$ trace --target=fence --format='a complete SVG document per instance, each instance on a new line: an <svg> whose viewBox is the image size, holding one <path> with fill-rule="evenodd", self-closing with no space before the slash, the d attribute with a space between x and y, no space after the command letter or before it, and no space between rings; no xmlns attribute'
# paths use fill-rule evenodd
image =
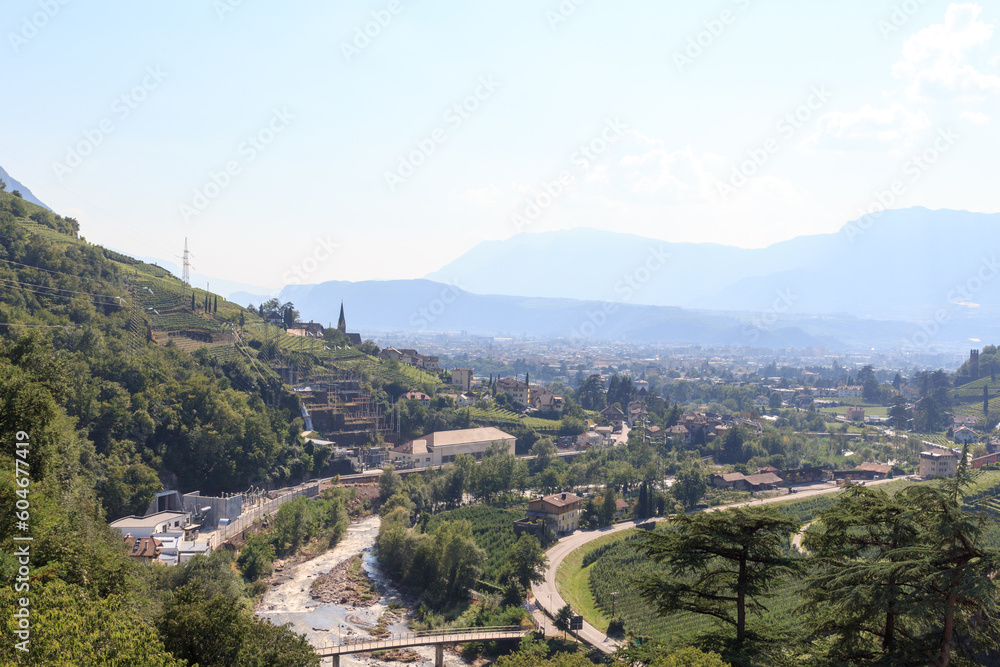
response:
<svg viewBox="0 0 1000 667"><path fill-rule="evenodd" d="M263 518L275 514L283 504L301 496L312 497L318 495L319 483L305 485L291 489L286 493L274 499L260 504L251 510L243 513L234 521L228 525L222 526L210 536L211 545L214 550L234 536L239 534Z"/></svg>

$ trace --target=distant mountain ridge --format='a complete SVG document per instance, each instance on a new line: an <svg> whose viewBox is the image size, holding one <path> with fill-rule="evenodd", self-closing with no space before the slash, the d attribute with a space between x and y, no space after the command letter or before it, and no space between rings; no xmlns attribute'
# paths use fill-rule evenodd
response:
<svg viewBox="0 0 1000 667"><path fill-rule="evenodd" d="M994 258L992 242L1000 228L1000 215L913 208L891 211L845 225L841 232L799 237L760 249L746 249L710 243L676 243L593 229L521 234L506 240L482 243L426 278L456 284L473 293L620 301L638 304L749 312L762 311L782 295L790 295L787 312L815 314L841 313L861 317L918 321L932 317L936 311L966 300L971 317L996 317L1000 282L983 281L971 298L956 299L955 288L971 282L985 264L987 274ZM653 271L648 268L651 257L667 255L667 260Z"/></svg>
<svg viewBox="0 0 1000 667"><path fill-rule="evenodd" d="M29 188L14 178L0 165L0 177L6 184L6 189L9 193L17 189L21 194L23 199L52 211L52 209L42 202L33 194Z"/></svg>
<svg viewBox="0 0 1000 667"><path fill-rule="evenodd" d="M566 299L473 294L453 285L420 279L360 282L330 281L315 285L297 285L284 288L277 298L294 303L303 321L315 321L325 325L335 325L342 299L345 304L348 329L368 337L381 332L425 331L430 332L460 332L488 336L522 336L564 340L573 346L601 340L637 343L686 344L784 349L822 346L830 350L901 346L921 329L915 323L856 318L848 315L831 316L797 315L780 311L781 302L757 313L716 312L668 307ZM971 322L956 318L936 332L934 342L962 348L967 337L1000 338L1000 324ZM263 297L247 292L236 292L229 297L233 302L258 304Z"/></svg>

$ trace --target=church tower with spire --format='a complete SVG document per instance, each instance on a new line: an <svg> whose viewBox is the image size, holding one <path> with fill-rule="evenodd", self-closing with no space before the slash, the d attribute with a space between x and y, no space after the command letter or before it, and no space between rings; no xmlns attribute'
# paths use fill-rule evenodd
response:
<svg viewBox="0 0 1000 667"><path fill-rule="evenodd" d="M346 321L345 317L343 300L341 304L339 318L337 328L341 333L347 333Z"/></svg>

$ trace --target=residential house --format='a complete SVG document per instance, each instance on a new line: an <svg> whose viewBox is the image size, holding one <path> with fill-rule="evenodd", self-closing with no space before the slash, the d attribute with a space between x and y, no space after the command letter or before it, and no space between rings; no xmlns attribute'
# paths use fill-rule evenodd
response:
<svg viewBox="0 0 1000 667"><path fill-rule="evenodd" d="M978 421L978 417L974 415L956 415L953 419L953 429L956 430L961 427L967 427L973 430L977 425Z"/></svg>
<svg viewBox="0 0 1000 667"><path fill-rule="evenodd" d="M415 401L425 407L429 407L431 399L430 396L422 392L411 391L402 396L403 400L410 401Z"/></svg>
<svg viewBox="0 0 1000 667"><path fill-rule="evenodd" d="M610 405L603 409L600 414L606 419L613 423L625 421L625 413L616 405Z"/></svg>
<svg viewBox="0 0 1000 667"><path fill-rule="evenodd" d="M529 389L529 400L530 406L542 412L553 413L561 417L563 411L564 403L563 397L555 395L552 391L541 387Z"/></svg>
<svg viewBox="0 0 1000 667"><path fill-rule="evenodd" d="M857 406L849 406L846 411L846 419L849 421L865 421L865 411L863 407Z"/></svg>
<svg viewBox="0 0 1000 667"><path fill-rule="evenodd" d="M957 444L969 444L978 442L979 438L978 434L973 430L966 426L962 426L954 430L954 442Z"/></svg>
<svg viewBox="0 0 1000 667"><path fill-rule="evenodd" d="M324 328L321 324L311 321L308 323L294 323L291 327L286 330L286 334L312 338L323 338Z"/></svg>
<svg viewBox="0 0 1000 667"><path fill-rule="evenodd" d="M573 493L560 493L539 498L529 501L526 516L543 519L550 528L558 534L568 534L578 529L581 512L581 499Z"/></svg>
<svg viewBox="0 0 1000 667"><path fill-rule="evenodd" d="M630 428L635 426L636 424L648 421L648 413L643 402L638 400L632 400L627 407L628 414L627 415L628 423Z"/></svg>
<svg viewBox="0 0 1000 667"><path fill-rule="evenodd" d="M959 456L947 450L934 449L934 450L921 452L919 461L918 474L923 477L937 476L944 477L952 477L956 474Z"/></svg>
<svg viewBox="0 0 1000 667"><path fill-rule="evenodd" d="M159 558L161 552L162 542L154 537L143 537L139 538L125 535L125 543L129 550L128 556L136 560L147 564L151 563Z"/></svg>
<svg viewBox="0 0 1000 667"><path fill-rule="evenodd" d="M460 369L456 368L451 370L451 384L460 388L463 392L467 392L471 390L473 375L473 369Z"/></svg>
<svg viewBox="0 0 1000 667"><path fill-rule="evenodd" d="M842 398L861 397L863 388L860 386L854 386L842 385L837 387L837 397Z"/></svg>
<svg viewBox="0 0 1000 667"><path fill-rule="evenodd" d="M621 498L617 498L615 502L616 507L615 512L615 517L620 518L624 516L627 512L629 507L629 503L625 500Z"/></svg>
<svg viewBox="0 0 1000 667"><path fill-rule="evenodd" d="M502 393L506 393L510 399L519 404L526 407L530 405L530 390L528 385L513 378L500 378L496 383L497 392Z"/></svg>

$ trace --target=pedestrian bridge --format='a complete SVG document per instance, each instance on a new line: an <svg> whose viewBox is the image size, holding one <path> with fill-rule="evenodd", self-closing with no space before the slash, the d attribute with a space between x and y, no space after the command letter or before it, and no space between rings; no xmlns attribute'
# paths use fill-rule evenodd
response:
<svg viewBox="0 0 1000 667"><path fill-rule="evenodd" d="M496 627L464 628L455 628L388 635L381 637L352 638L345 641L316 647L316 653L321 657L321 663L336 667L340 667L340 656L354 653L423 646L435 646L435 667L443 667L443 646L449 644L519 639L531 633L533 628L524 628L520 626L498 626ZM323 662L327 658L331 658L331 663Z"/></svg>

